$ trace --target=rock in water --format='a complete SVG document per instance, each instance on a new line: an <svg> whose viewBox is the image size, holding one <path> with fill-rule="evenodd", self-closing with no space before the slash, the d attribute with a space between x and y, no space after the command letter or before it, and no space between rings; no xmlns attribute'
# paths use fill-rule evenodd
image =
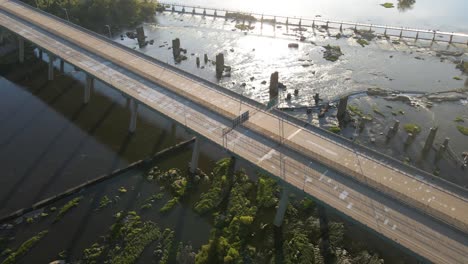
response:
<svg viewBox="0 0 468 264"><path fill-rule="evenodd" d="M334 62L341 56L344 55L341 51L341 49L339 46L334 46L328 45L322 47L325 48L324 54L323 56L326 60Z"/></svg>

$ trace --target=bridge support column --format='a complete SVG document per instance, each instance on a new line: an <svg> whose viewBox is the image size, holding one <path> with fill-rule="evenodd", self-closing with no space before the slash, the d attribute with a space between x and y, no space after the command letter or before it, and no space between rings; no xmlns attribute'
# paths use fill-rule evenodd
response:
<svg viewBox="0 0 468 264"><path fill-rule="evenodd" d="M193 147L192 158L190 164L189 171L191 174L195 174L198 166L198 163L200 151L200 138L198 137L196 137Z"/></svg>
<svg viewBox="0 0 468 264"><path fill-rule="evenodd" d="M54 79L54 64L53 66L54 60L54 55L50 53L48 55L48 80L51 81Z"/></svg>
<svg viewBox="0 0 468 264"><path fill-rule="evenodd" d="M43 58L43 52L39 47L38 50L38 56L39 60L42 60Z"/></svg>
<svg viewBox="0 0 468 264"><path fill-rule="evenodd" d="M274 225L277 227L279 227L282 225L286 210L288 205L289 199L289 190L285 187L283 187L281 191L281 195L277 211L275 217L274 221Z"/></svg>
<svg viewBox="0 0 468 264"><path fill-rule="evenodd" d="M130 110L131 114L130 118L129 131L130 133L134 133L136 130L137 120L138 110L137 112L138 104L134 98L130 98Z"/></svg>
<svg viewBox="0 0 468 264"><path fill-rule="evenodd" d="M64 71L64 60L62 59L60 59L60 73L62 73L63 75Z"/></svg>
<svg viewBox="0 0 468 264"><path fill-rule="evenodd" d="M24 39L22 37L18 37L18 41L19 55L19 62L22 63L24 62Z"/></svg>
<svg viewBox="0 0 468 264"><path fill-rule="evenodd" d="M88 104L90 100L91 93L91 89L93 89L94 84L94 80L92 76L88 75L86 77L86 83L84 93L84 104Z"/></svg>

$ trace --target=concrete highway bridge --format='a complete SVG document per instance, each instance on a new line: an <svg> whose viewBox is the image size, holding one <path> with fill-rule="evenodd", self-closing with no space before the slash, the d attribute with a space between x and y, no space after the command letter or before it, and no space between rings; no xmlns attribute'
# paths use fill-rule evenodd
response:
<svg viewBox="0 0 468 264"><path fill-rule="evenodd" d="M403 248L407 249L423 260L438 263L468 263L468 195L466 190L417 169L289 116L275 109L269 110L264 105L211 83L75 25L17 1L0 0L0 25L3 31L13 32L17 36L20 62L24 62L24 41L31 42L41 50L48 53L49 62L48 77L52 81L56 67L63 71L63 64L67 63L88 74L83 99L87 104L95 80L101 81L128 98L131 115L129 130L135 132L138 107L147 107L192 131L197 137L191 164L192 172L196 168L201 139L219 146L272 176L278 177L285 187L299 189L321 203ZM287 194L286 190L282 196L275 220L275 225L280 225L286 208Z"/></svg>

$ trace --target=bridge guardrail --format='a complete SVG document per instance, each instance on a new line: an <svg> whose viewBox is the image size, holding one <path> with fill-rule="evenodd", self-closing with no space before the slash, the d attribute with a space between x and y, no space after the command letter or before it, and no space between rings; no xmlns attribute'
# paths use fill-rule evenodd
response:
<svg viewBox="0 0 468 264"><path fill-rule="evenodd" d="M236 93L226 89L220 86L209 82L194 75L185 73L179 69L171 65L169 65L134 50L118 44L91 31L85 30L92 35L98 37L111 45L116 46L123 48L128 51L134 54L167 68L172 69L172 72L184 76L188 76L193 77L194 80L202 80L199 82L207 84L206 86L213 88L224 94L227 94L244 102L254 101L252 99L248 99ZM317 135L327 140L332 141L329 137L336 137L333 139L339 139L339 143L343 143L344 138L335 136L336 135L329 135L331 134L326 132L321 134ZM289 141L286 141L286 145L291 146L293 150L297 150L304 151L304 153L311 153L310 151ZM349 146L359 147L360 149L370 153L381 155L381 157L389 158L368 149L366 149L351 142L347 142L346 146L349 150L350 148ZM216 109L224 116L231 118L235 116L231 113L219 108L220 107L213 107ZM314 155L309 155L310 157L326 164L330 164L331 161L327 160L323 160L323 157L318 157L316 154L312 153ZM306 123L299 120L293 118L285 122L288 122L305 125ZM192 96L188 94L184 91L177 89L182 93L184 97L192 101L194 101ZM364 184L367 181L362 181L362 175L353 175L356 173L351 171L349 173L345 173L357 178L361 180ZM282 116L285 117L285 113L276 111L275 115L269 113L263 112L274 117ZM82 31L84 29L59 18L61 20L71 26ZM206 106L207 102L202 100L198 100L197 104L200 104ZM154 82L154 78L151 76L141 76L149 80ZM397 198L402 194L397 194L396 198L407 205L407 202L403 199ZM307 126L309 131L317 130L319 128L314 128L311 126ZM264 107L263 105L255 101L252 105ZM60 32L53 29L49 29L52 31L60 37ZM173 87L172 85L163 82L162 86ZM42 11L46 15L55 19L57 19L56 17ZM269 135L273 134L269 131L260 131L263 133ZM130 70L134 71L139 72L136 68L132 67ZM466 193L463 189L462 194L464 195L461 197L466 197ZM436 216L436 218L441 218L435 214L431 213L431 215ZM341 164L336 164L337 168L340 168ZM404 173L413 178L414 178L411 174ZM434 186L431 182L423 181L425 182ZM256 130L260 130L263 128L257 127ZM368 155L364 155L360 154L364 157L369 157ZM327 134L327 137L324 137L323 134ZM380 161L379 164L386 164ZM125 62L116 62L120 64ZM463 229L466 230L466 227L463 226ZM411 167L406 166L407 169ZM374 186L375 189L378 186ZM337 142L333 141L335 144ZM288 118L290 118L287 114ZM324 130L320 131L324 132ZM280 137L276 135L278 138ZM342 171L346 171L346 169ZM384 185L384 189L386 188Z"/></svg>

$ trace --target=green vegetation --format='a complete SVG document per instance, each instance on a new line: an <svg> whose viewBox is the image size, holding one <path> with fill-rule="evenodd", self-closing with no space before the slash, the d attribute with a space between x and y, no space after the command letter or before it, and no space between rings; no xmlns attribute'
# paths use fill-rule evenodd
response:
<svg viewBox="0 0 468 264"><path fill-rule="evenodd" d="M86 248L83 253L83 260L87 263L91 264L95 264L99 263L98 261L103 252L103 251L105 248L104 246L100 246L98 243L94 243L90 248Z"/></svg>
<svg viewBox="0 0 468 264"><path fill-rule="evenodd" d="M109 196L105 195L101 198L100 202L100 206L99 204L98 210L100 210L106 207L113 202L107 197Z"/></svg>
<svg viewBox="0 0 468 264"><path fill-rule="evenodd" d="M151 203L147 203L143 205L140 207L140 211L141 210L151 209L152 208L152 204Z"/></svg>
<svg viewBox="0 0 468 264"><path fill-rule="evenodd" d="M124 223L119 232L120 238L119 245L117 245L109 251L109 255L110 263L122 264L131 263L135 263L138 258L143 251L149 244L160 236L160 232L154 223L149 221L145 222L141 221L139 216L135 215L125 218L128 222Z"/></svg>
<svg viewBox="0 0 468 264"><path fill-rule="evenodd" d="M102 244L96 242L91 247L84 250L83 253L83 259L84 263L92 264L103 263L111 263L126 264L135 263L145 248L160 237L160 231L156 224L150 221L143 222L136 212L130 212L126 213L120 212L116 216L116 221L111 227L108 234Z"/></svg>
<svg viewBox="0 0 468 264"><path fill-rule="evenodd" d="M160 264L165 264L169 263L170 254L174 247L174 231L171 230L166 228L163 232L159 240L160 242L157 246L153 253L154 257L155 255L155 260Z"/></svg>
<svg viewBox="0 0 468 264"><path fill-rule="evenodd" d="M147 178L150 177L155 180L162 184L161 189L169 189L173 196L159 211L163 213L170 211L186 194L189 189L188 175L184 175L177 169L170 169L162 173L155 167L148 172ZM163 193L153 195L146 199L144 204L139 209L147 209L151 208L153 203L157 200L159 200L163 197Z"/></svg>
<svg viewBox="0 0 468 264"><path fill-rule="evenodd" d="M305 198L301 201L300 206L301 204L301 209L307 212L308 210L308 212L312 211L315 207L315 204L311 199Z"/></svg>
<svg viewBox="0 0 468 264"><path fill-rule="evenodd" d="M251 15L234 12L226 12L225 17L228 19L243 20L247 21L254 22L257 20L254 16Z"/></svg>
<svg viewBox="0 0 468 264"><path fill-rule="evenodd" d="M341 128L337 126L333 126L328 128L329 131L337 134L341 132Z"/></svg>
<svg viewBox="0 0 468 264"><path fill-rule="evenodd" d="M79 204L79 203L83 197L81 196L73 199L64 205L59 211L56 216L55 221L59 221L68 211L74 207L78 206Z"/></svg>
<svg viewBox="0 0 468 264"><path fill-rule="evenodd" d="M351 116L356 115L363 119L367 121L371 121L373 119L372 115L366 114L364 114L360 108L358 106L354 105L348 105L348 107L347 107L350 112Z"/></svg>
<svg viewBox="0 0 468 264"><path fill-rule="evenodd" d="M368 41L364 39L361 38L357 40L357 43L361 45L362 47L366 47L364 46L369 45Z"/></svg>
<svg viewBox="0 0 468 264"><path fill-rule="evenodd" d="M252 224L254 221L257 211L257 207L253 205L248 195L253 189L253 184L248 181L248 177L243 173L236 173L232 189L229 194L229 198L225 214L217 213L215 217L215 225L217 229L213 231L208 244L202 246L196 257L196 263L202 264L205 263L242 263L246 257L252 258L256 250L247 250L249 238L251 237L254 230ZM243 256L241 257L241 251Z"/></svg>
<svg viewBox="0 0 468 264"><path fill-rule="evenodd" d="M256 198L257 206L259 207L268 208L272 207L277 204L278 200L275 196L279 191L279 189L277 185L275 180L274 180L270 177L264 175L260 175L260 176L257 183L257 191Z"/></svg>
<svg viewBox="0 0 468 264"><path fill-rule="evenodd" d="M455 80L462 80L462 78L460 77L456 76L452 78Z"/></svg>
<svg viewBox="0 0 468 264"><path fill-rule="evenodd" d="M468 127L461 126L457 126L458 131L463 134L463 135L468 136Z"/></svg>
<svg viewBox="0 0 468 264"><path fill-rule="evenodd" d="M386 8L394 8L394 4L392 3L387 2L383 4L380 5Z"/></svg>
<svg viewBox="0 0 468 264"><path fill-rule="evenodd" d="M464 119L463 118L458 116L458 118L457 116L454 120L454 122L460 123L463 123L464 121Z"/></svg>
<svg viewBox="0 0 468 264"><path fill-rule="evenodd" d="M373 112L383 117L385 117L385 116L380 110L377 106L378 105L374 105L373 107L372 105Z"/></svg>
<svg viewBox="0 0 468 264"><path fill-rule="evenodd" d="M236 24L235 27L236 28L242 31L245 31L252 30L256 27L252 26L251 26L243 24Z"/></svg>
<svg viewBox="0 0 468 264"><path fill-rule="evenodd" d="M315 202L298 194L299 199L291 192L282 229L275 229L271 222L278 204L280 189L275 179L261 174L255 183L243 172L233 172L233 159L224 159L217 162L209 180L203 182L209 186L203 186L204 193L200 196L198 201L193 203L188 199L183 199L191 190L190 185L198 182L197 177L189 180L188 175L184 175L177 169L171 169L162 173L153 169L149 174L173 196L159 211L166 212L179 203L189 203L213 225L209 240L195 254L191 247L177 241L174 231L170 229L163 230L154 222L142 219L135 211L126 212L122 211L116 213L114 222L105 234L92 243L83 252L81 259L72 262L88 264L107 263L129 264L134 263L196 263L200 264L217 263L282 263L324 263L320 246L322 236ZM378 255L368 253L357 246L344 249L344 227L342 223L328 221L330 249L333 256L332 263L382 263ZM155 202L163 197L163 192L158 192L142 200L140 210L153 208ZM6 250L4 255L15 256L5 264L14 263L18 257L23 255L33 246L28 244L23 250L18 253ZM77 206L82 197L78 197L65 204L58 212L61 216L73 207ZM109 205L108 196L102 196L98 205ZM143 252L152 253L152 259L139 259ZM6 249L8 244L1 244L4 239L0 237L0 246ZM146 175L142 179L145 184L154 184L145 180ZM59 258L66 259L66 251L64 253Z"/></svg>
<svg viewBox="0 0 468 264"><path fill-rule="evenodd" d="M153 203L157 200L159 200L163 198L163 193L158 193L160 194L155 194L151 196L145 200L143 205L140 208L140 210L143 210L152 208Z"/></svg>
<svg viewBox="0 0 468 264"><path fill-rule="evenodd" d="M206 192L201 195L201 199L195 205L194 210L199 214L203 214L207 213L211 211L218 206L223 197L223 194L225 194L229 187L229 183L227 173L231 163L231 159L222 159L216 163L211 180L211 188Z"/></svg>
<svg viewBox="0 0 468 264"><path fill-rule="evenodd" d="M467 73L468 73L468 61L464 61L460 62L459 64L457 64L456 68L461 70L462 72Z"/></svg>
<svg viewBox="0 0 468 264"><path fill-rule="evenodd" d="M26 222L27 224L31 224L34 223L34 219L32 217L28 217L27 219L26 217Z"/></svg>
<svg viewBox="0 0 468 264"><path fill-rule="evenodd" d="M2 257L6 257L12 253L13 251L9 248L7 248L3 250L0 255Z"/></svg>
<svg viewBox="0 0 468 264"><path fill-rule="evenodd" d="M127 193L127 189L124 187L120 187L118 190L118 191L120 194L124 194Z"/></svg>
<svg viewBox="0 0 468 264"><path fill-rule="evenodd" d="M175 197L173 198L166 203L160 210L161 213L164 213L169 211L179 202L179 198L177 197Z"/></svg>
<svg viewBox="0 0 468 264"><path fill-rule="evenodd" d="M408 123L410 124L406 124L405 123L404 128L407 133L412 133L414 135L419 134L421 131L421 127L416 124Z"/></svg>
<svg viewBox="0 0 468 264"><path fill-rule="evenodd" d="M76 0L22 0L33 6L37 6L45 11L66 19L66 14L63 8L67 8L69 18L72 22L93 30L100 31L104 30L105 25L110 25L116 28L131 27L139 24L145 20L154 16L158 5L156 1L140 0L114 0L116 1L102 0L82 1Z"/></svg>
<svg viewBox="0 0 468 264"><path fill-rule="evenodd" d="M338 60L340 56L344 55L343 54L340 47L338 46L332 46L328 44L327 46L323 46L323 47L325 50L323 56L326 60L334 62Z"/></svg>
<svg viewBox="0 0 468 264"><path fill-rule="evenodd" d="M58 257L61 259L65 259L67 256L67 252L68 251L64 250L58 253Z"/></svg>
<svg viewBox="0 0 468 264"><path fill-rule="evenodd" d="M415 4L416 0L398 0L398 9L403 12L407 10L408 10L412 9L414 4Z"/></svg>
<svg viewBox="0 0 468 264"><path fill-rule="evenodd" d="M184 196L185 193L187 189L187 184L188 182L186 178L182 178L175 180L171 185L171 189L173 192L175 196L180 197Z"/></svg>
<svg viewBox="0 0 468 264"><path fill-rule="evenodd" d="M17 262L18 258L22 257L24 255L35 245L49 232L46 230L39 233L26 241L14 252L10 254L9 255L1 264L12 264Z"/></svg>

